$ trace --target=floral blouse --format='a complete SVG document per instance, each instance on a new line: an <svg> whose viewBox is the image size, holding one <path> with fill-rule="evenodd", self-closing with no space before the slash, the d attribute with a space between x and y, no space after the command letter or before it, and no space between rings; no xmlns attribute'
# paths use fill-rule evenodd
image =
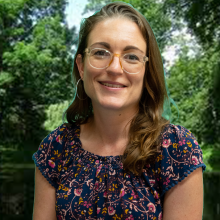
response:
<svg viewBox="0 0 220 220"><path fill-rule="evenodd" d="M163 211L163 201L165 192L180 182L196 169L202 167L203 173L207 167L203 162L203 158L202 151L195 138L191 132L182 126L170 124L166 126L162 133L162 140L160 146L160 150L154 164L150 164L146 163L141 176L136 176L130 172L125 172L120 156L102 156L96 155L85 150L81 147L80 136L80 125L72 125L68 128L64 123L48 135L42 142L39 147L38 151L33 154L33 160L43 175L56 190L56 203L55 205L57 220L84 219L97 219L101 220L108 219L118 220L119 219L132 220L136 219L161 220Z"/></svg>

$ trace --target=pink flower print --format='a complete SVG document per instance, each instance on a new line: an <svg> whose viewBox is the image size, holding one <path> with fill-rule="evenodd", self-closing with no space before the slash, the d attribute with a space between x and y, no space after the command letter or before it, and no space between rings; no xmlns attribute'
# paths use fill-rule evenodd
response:
<svg viewBox="0 0 220 220"><path fill-rule="evenodd" d="M107 197L107 191L104 192L104 197Z"/></svg>
<svg viewBox="0 0 220 220"><path fill-rule="evenodd" d="M162 146L165 148L168 148L170 146L171 142L171 140L169 139L165 139L163 142Z"/></svg>
<svg viewBox="0 0 220 220"><path fill-rule="evenodd" d="M197 146L198 144L198 143L195 139L194 142Z"/></svg>
<svg viewBox="0 0 220 220"><path fill-rule="evenodd" d="M149 181L152 188L155 183L155 180L153 179L150 179Z"/></svg>
<svg viewBox="0 0 220 220"><path fill-rule="evenodd" d="M51 160L49 160L48 163L50 167L54 168L55 167L55 163Z"/></svg>
<svg viewBox="0 0 220 220"><path fill-rule="evenodd" d="M62 141L59 134L56 138L56 141L60 143L61 145L62 143Z"/></svg>
<svg viewBox="0 0 220 220"><path fill-rule="evenodd" d="M162 212L160 212L158 216L158 220L162 220Z"/></svg>
<svg viewBox="0 0 220 220"><path fill-rule="evenodd" d="M194 165L197 165L198 163L198 158L196 156L192 156L192 161Z"/></svg>
<svg viewBox="0 0 220 220"><path fill-rule="evenodd" d="M81 196L82 190L83 189L74 189L74 194L77 196Z"/></svg>
<svg viewBox="0 0 220 220"><path fill-rule="evenodd" d="M135 192L133 190L132 191L131 195L132 195L134 199L138 197L137 193L136 195Z"/></svg>
<svg viewBox="0 0 220 220"><path fill-rule="evenodd" d="M179 141L179 144L180 146L185 145L185 139L181 140L183 141Z"/></svg>
<svg viewBox="0 0 220 220"><path fill-rule="evenodd" d="M125 193L123 188L122 187L120 194L120 198L124 196Z"/></svg>
<svg viewBox="0 0 220 220"><path fill-rule="evenodd" d="M97 177L101 169L102 165L100 164L96 171L96 175Z"/></svg>
<svg viewBox="0 0 220 220"><path fill-rule="evenodd" d="M156 190L154 192L154 198L157 199L159 198L159 196Z"/></svg>
<svg viewBox="0 0 220 220"><path fill-rule="evenodd" d="M134 220L133 215L130 215L129 217L124 220Z"/></svg>
<svg viewBox="0 0 220 220"><path fill-rule="evenodd" d="M95 164L99 164L99 160L97 160L96 159Z"/></svg>
<svg viewBox="0 0 220 220"><path fill-rule="evenodd" d="M154 212L155 214L156 210L156 209L154 204L150 202L147 206L148 207L150 212Z"/></svg>
<svg viewBox="0 0 220 220"><path fill-rule="evenodd" d="M88 208L92 205L86 201L84 203L84 207L85 206Z"/></svg>
<svg viewBox="0 0 220 220"><path fill-rule="evenodd" d="M95 188L97 191L99 187L99 183L97 181L95 184Z"/></svg>
<svg viewBox="0 0 220 220"><path fill-rule="evenodd" d="M167 184L170 182L169 177L167 177L165 182L163 184L169 185Z"/></svg>
<svg viewBox="0 0 220 220"><path fill-rule="evenodd" d="M117 210L113 210L115 209L111 206L109 206L108 209L108 214L110 215L114 215L116 211Z"/></svg>
<svg viewBox="0 0 220 220"><path fill-rule="evenodd" d="M101 208L98 207L97 210L97 214L99 214L101 209Z"/></svg>

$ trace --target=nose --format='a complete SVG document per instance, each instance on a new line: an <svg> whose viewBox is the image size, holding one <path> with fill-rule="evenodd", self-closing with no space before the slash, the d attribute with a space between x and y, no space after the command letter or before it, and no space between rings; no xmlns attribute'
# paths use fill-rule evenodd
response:
<svg viewBox="0 0 220 220"><path fill-rule="evenodd" d="M120 56L119 54L114 54L107 68L109 70L113 70L118 72L119 70L120 72L123 71L123 68L121 63Z"/></svg>

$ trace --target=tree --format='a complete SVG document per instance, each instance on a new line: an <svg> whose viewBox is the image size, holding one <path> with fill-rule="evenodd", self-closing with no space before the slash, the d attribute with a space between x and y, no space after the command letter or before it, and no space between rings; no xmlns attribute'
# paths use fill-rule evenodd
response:
<svg viewBox="0 0 220 220"><path fill-rule="evenodd" d="M33 203L34 170L29 168L29 163L34 165L31 156L37 149L41 140L48 134L44 127L46 116L45 110L52 104L62 103L73 97L70 73L72 60L71 56L72 52L72 44L75 33L75 28L68 29L65 19L65 15L64 11L67 3L66 0L55 0L51 1L47 0L0 0L0 125L0 134L1 168L2 174L0 178L2 185L0 190L4 200L0 206L8 208L5 210L1 210L1 216L5 219L3 214L10 214L9 218L20 215L19 219L25 219L20 214L25 214L25 218L32 219ZM14 198L18 198L19 209L14 208ZM10 213L6 213L9 209Z"/></svg>
<svg viewBox="0 0 220 220"><path fill-rule="evenodd" d="M44 111L45 106L54 103L62 102L71 97L71 92L72 88L70 75L71 67L71 45L75 29L69 30L66 24L64 10L67 4L65 0L57 0L53 1L45 0L38 1L34 0L18 0L16 1L0 0L0 25L1 29L0 34L0 87L1 85L0 96L1 99L0 106L2 130L0 133L0 137L3 141L2 144L12 144L22 143L26 140L33 140L33 137L43 138L39 131L43 124L45 118Z"/></svg>
<svg viewBox="0 0 220 220"><path fill-rule="evenodd" d="M215 42L219 44L220 34L220 11L219 9L220 5L220 1L218 0L165 0L164 9L167 14L171 14L177 19L181 17L187 22L189 30L198 37L202 45L207 47L215 45Z"/></svg>

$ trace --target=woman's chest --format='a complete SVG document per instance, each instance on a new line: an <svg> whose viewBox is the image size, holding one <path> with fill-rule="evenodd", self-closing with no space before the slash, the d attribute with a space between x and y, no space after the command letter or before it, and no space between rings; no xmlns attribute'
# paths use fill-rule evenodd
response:
<svg viewBox="0 0 220 220"><path fill-rule="evenodd" d="M69 173L69 177L62 182L57 190L56 208L58 219L70 219L143 219L162 219L162 213L161 202L157 188L152 187L150 179L144 179L136 178L125 172L119 167L117 168L113 166L103 166L96 161L97 165L95 169L90 167L79 165L73 168L73 172Z"/></svg>

